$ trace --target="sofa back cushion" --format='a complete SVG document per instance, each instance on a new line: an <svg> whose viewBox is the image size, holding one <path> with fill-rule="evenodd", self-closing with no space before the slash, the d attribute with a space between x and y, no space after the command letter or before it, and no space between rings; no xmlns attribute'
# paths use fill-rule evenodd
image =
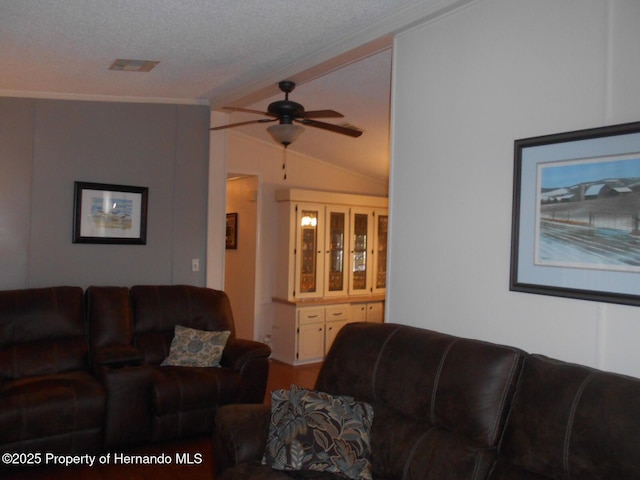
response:
<svg viewBox="0 0 640 480"><path fill-rule="evenodd" d="M52 374L76 370L88 370L88 347L83 310L83 290L79 287L64 287L58 287L4 291L0 292L0 377L14 379L29 376Z"/></svg>
<svg viewBox="0 0 640 480"><path fill-rule="evenodd" d="M132 342L133 330L133 318L128 287L92 286L87 289L85 294L87 314L89 321L90 344L93 348L111 345L128 345Z"/></svg>
<svg viewBox="0 0 640 480"><path fill-rule="evenodd" d="M235 331L233 317L229 301L225 292L206 288L184 285L168 285L164 286L135 286L130 289L134 326L133 343L143 354L147 363L159 364L168 356L176 324L194 329L210 331L230 331L229 342L235 338Z"/></svg>
<svg viewBox="0 0 640 480"><path fill-rule="evenodd" d="M375 411L372 432L372 453L374 477L387 478L455 479L480 478L487 474L492 463L524 355L520 350L401 325L356 323L345 326L338 335L319 373L316 389L336 394L349 395L372 404Z"/></svg>
<svg viewBox="0 0 640 480"><path fill-rule="evenodd" d="M640 380L551 359L540 355L533 355L526 359L521 379L517 388L502 444L499 460L491 476L491 480L514 480L575 478L580 480L640 478Z"/></svg>

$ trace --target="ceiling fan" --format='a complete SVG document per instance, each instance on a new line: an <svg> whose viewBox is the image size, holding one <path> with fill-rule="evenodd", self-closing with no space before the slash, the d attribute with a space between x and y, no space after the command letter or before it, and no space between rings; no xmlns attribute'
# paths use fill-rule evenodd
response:
<svg viewBox="0 0 640 480"><path fill-rule="evenodd" d="M263 115L271 118L266 118L241 122L212 128L210 130L218 130L252 124L261 123L268 123L278 121L277 125L270 126L266 129L276 141L287 147L303 132L304 128L293 123L294 122L313 127L322 129L356 138L362 134L361 130L355 128L318 121L316 118L344 118L342 114L332 110L325 110L305 111L303 105L289 100L289 93L295 89L295 82L286 80L279 82L279 89L285 93L285 99L273 102L269 105L266 112L238 107L223 107L227 110Z"/></svg>

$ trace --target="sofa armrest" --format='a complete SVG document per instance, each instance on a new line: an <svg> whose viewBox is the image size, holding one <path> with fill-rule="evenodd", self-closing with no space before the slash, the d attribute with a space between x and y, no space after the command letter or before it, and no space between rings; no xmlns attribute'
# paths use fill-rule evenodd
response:
<svg viewBox="0 0 640 480"><path fill-rule="evenodd" d="M93 353L93 362L95 367L120 368L127 366L138 366L144 364L144 358L142 353L137 349L130 345L111 345L97 348Z"/></svg>
<svg viewBox="0 0 640 480"><path fill-rule="evenodd" d="M234 339L233 341L229 341L225 347L221 360L221 365L227 367L240 371L244 368L246 364L257 358L267 358L271 355L271 350L269 346L263 343L251 340L241 339Z"/></svg>
<svg viewBox="0 0 640 480"><path fill-rule="evenodd" d="M246 462L260 462L266 446L271 415L271 406L263 404L237 404L223 406L218 409L216 413L213 439L214 467L217 479L228 468Z"/></svg>
<svg viewBox="0 0 640 480"><path fill-rule="evenodd" d="M233 403L263 403L266 391L266 387L269 368L269 357L271 353L270 347L264 343L243 339L235 339L227 344L224 350L221 360L221 366L232 369L240 374L242 378L242 387L240 393Z"/></svg>

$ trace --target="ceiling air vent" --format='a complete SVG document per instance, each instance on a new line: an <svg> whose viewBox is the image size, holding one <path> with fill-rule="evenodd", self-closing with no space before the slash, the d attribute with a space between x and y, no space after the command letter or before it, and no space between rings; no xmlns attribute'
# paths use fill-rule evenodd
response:
<svg viewBox="0 0 640 480"><path fill-rule="evenodd" d="M160 61L139 60L125 59L116 59L113 64L109 68L109 70L121 71L138 72L148 72L154 68Z"/></svg>

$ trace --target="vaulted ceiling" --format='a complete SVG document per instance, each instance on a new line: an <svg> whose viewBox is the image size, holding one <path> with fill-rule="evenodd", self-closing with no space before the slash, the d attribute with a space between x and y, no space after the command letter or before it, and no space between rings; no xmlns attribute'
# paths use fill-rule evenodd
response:
<svg viewBox="0 0 640 480"><path fill-rule="evenodd" d="M289 98L304 105L307 110L334 109L346 116L335 123L347 122L365 131L358 140L310 128L289 148L375 178L386 179L389 157L389 110L392 34L427 18L436 16L471 0L78 0L0 0L0 96L20 96L101 100L208 104L214 109L231 105L263 110L269 102L283 97L277 86L278 80L291 79L299 84ZM109 70L116 59L151 60L159 63L148 73ZM239 132L268 140L264 125L240 127ZM234 113L228 121L242 121L254 118L250 114Z"/></svg>

